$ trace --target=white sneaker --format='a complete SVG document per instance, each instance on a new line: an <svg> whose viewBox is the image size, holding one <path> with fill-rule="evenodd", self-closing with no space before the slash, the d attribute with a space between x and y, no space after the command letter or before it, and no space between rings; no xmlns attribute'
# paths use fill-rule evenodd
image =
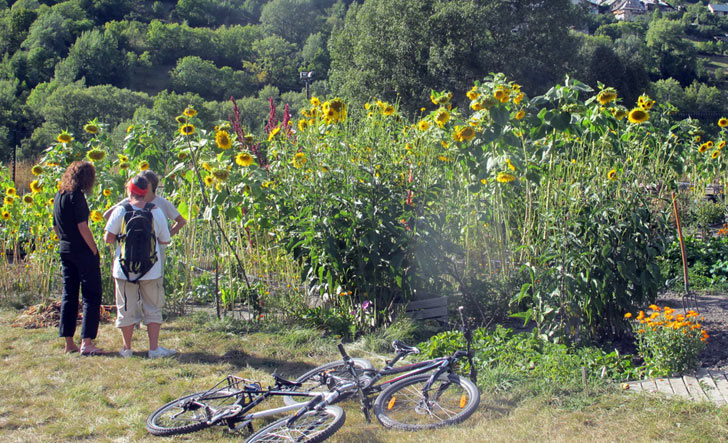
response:
<svg viewBox="0 0 728 443"><path fill-rule="evenodd" d="M172 349L168 349L158 345L157 349L148 351L148 356L150 359L159 358L169 357L177 354L177 351Z"/></svg>
<svg viewBox="0 0 728 443"><path fill-rule="evenodd" d="M129 358L133 356L133 352L132 349L123 349L122 347L122 349L119 353L120 356L124 358Z"/></svg>

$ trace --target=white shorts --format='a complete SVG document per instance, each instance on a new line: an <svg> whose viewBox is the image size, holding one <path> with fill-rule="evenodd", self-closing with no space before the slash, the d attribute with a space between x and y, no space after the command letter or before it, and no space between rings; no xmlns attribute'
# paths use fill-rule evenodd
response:
<svg viewBox="0 0 728 443"><path fill-rule="evenodd" d="M142 320L145 325L152 323L162 323L162 308L164 304L165 295L163 285L163 278L148 280L140 280L136 283L131 283L124 279L119 279L115 278L115 294L117 309L116 327L120 328L140 323Z"/></svg>

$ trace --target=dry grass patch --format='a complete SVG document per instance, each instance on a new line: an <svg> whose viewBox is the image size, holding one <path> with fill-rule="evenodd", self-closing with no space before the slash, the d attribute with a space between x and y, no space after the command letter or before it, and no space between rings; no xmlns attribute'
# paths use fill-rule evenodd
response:
<svg viewBox="0 0 728 443"><path fill-rule="evenodd" d="M337 355L334 340L322 338L313 331L291 329L280 332L233 333L225 323L211 322L198 316L171 320L162 331L162 344L181 350L181 355L172 359L146 360L146 339L144 329L135 334L135 358L103 357L84 357L62 354L62 342L54 328L29 330L8 327L21 311L0 310L0 380L0 442L48 442L80 440L125 442L202 441L241 441L241 437L216 428L173 439L151 437L145 430L145 418L159 406L182 395L206 389L229 373L267 383L272 381L269 375L274 369L291 378L319 364L335 359ZM728 409L605 389L565 396L539 395L532 397L510 390L493 392L483 388L481 406L471 418L459 426L428 432L410 433L387 430L376 423L366 424L356 402L346 403L347 420L343 428L332 438L332 442L492 442L673 441L728 441ZM120 335L112 325L102 325L97 345L115 351L120 345ZM359 342L346 347L355 355L376 361Z"/></svg>

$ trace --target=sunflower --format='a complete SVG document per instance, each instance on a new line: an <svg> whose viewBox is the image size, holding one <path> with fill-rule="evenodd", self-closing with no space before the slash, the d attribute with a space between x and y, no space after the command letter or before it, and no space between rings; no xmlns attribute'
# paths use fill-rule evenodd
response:
<svg viewBox="0 0 728 443"><path fill-rule="evenodd" d="M129 133L133 131L134 129L134 125L129 125L126 130L126 133Z"/></svg>
<svg viewBox="0 0 728 443"><path fill-rule="evenodd" d="M313 96L312 98L311 96L310 102L312 106L317 107L320 105L320 101L317 97Z"/></svg>
<svg viewBox="0 0 728 443"><path fill-rule="evenodd" d="M473 89L469 90L466 94L466 95L470 100L474 100L478 98L480 94L479 93L475 91L475 86Z"/></svg>
<svg viewBox="0 0 728 443"><path fill-rule="evenodd" d="M301 168L307 161L305 154L301 152L299 152L295 154L293 160L292 158L292 163L295 168Z"/></svg>
<svg viewBox="0 0 728 443"><path fill-rule="evenodd" d="M649 116L648 112L641 108L634 108L628 113L628 118L631 123L640 124L648 120Z"/></svg>
<svg viewBox="0 0 728 443"><path fill-rule="evenodd" d="M38 193L42 191L43 187L37 180L35 180L30 183L30 188L33 194Z"/></svg>
<svg viewBox="0 0 728 443"><path fill-rule="evenodd" d="M438 111L438 112L435 117L435 121L440 128L441 126L441 128L449 121L450 117L450 113L446 110L442 108Z"/></svg>
<svg viewBox="0 0 728 443"><path fill-rule="evenodd" d="M475 102L471 102L470 106L472 110L478 111L484 109L484 106L482 102L478 101L473 101Z"/></svg>
<svg viewBox="0 0 728 443"><path fill-rule="evenodd" d="M104 159L106 155L107 154L103 151L95 148L87 152L87 158L92 161L99 161Z"/></svg>
<svg viewBox="0 0 728 443"><path fill-rule="evenodd" d="M627 116L627 110L621 107L614 107L610 109L610 111L613 117L618 120L622 120L623 118Z"/></svg>
<svg viewBox="0 0 728 443"><path fill-rule="evenodd" d="M107 197L111 195L111 190L109 189L104 189L102 192L103 196Z"/></svg>
<svg viewBox="0 0 728 443"><path fill-rule="evenodd" d="M212 175L219 181L222 182L226 181L229 177L229 172L225 169L224 169L217 168L212 171Z"/></svg>
<svg viewBox="0 0 728 443"><path fill-rule="evenodd" d="M195 127L191 124L184 124L184 125L180 127L179 132L183 135L187 136L192 135L195 131Z"/></svg>
<svg viewBox="0 0 728 443"><path fill-rule="evenodd" d="M704 142L706 143L701 144L698 149L698 152L703 153L707 151L710 147L709 143L708 142Z"/></svg>
<svg viewBox="0 0 728 443"><path fill-rule="evenodd" d="M281 130L279 126L278 126L271 130L271 131L268 136L268 141L271 141L280 131Z"/></svg>
<svg viewBox="0 0 728 443"><path fill-rule="evenodd" d="M209 172L213 171L212 170L212 166L207 162L203 162L201 166L202 166L202 168Z"/></svg>
<svg viewBox="0 0 728 443"><path fill-rule="evenodd" d="M88 133L96 135L99 131L99 127L96 121L94 119L93 121L90 121L82 128Z"/></svg>
<svg viewBox="0 0 728 443"><path fill-rule="evenodd" d="M517 112L515 116L515 119L518 120L522 119L525 115L525 111L522 109Z"/></svg>
<svg viewBox="0 0 728 443"><path fill-rule="evenodd" d="M250 166L254 162L253 158L250 154L243 152L244 153L240 153L235 156L235 162L240 166L245 167Z"/></svg>
<svg viewBox="0 0 728 443"><path fill-rule="evenodd" d="M11 196L5 196L4 199L4 204L7 206L9 206L13 204L14 202L14 198Z"/></svg>
<svg viewBox="0 0 728 443"><path fill-rule="evenodd" d="M610 180L615 180L617 176L617 170L615 169L611 169L607 174L607 178Z"/></svg>
<svg viewBox="0 0 728 443"><path fill-rule="evenodd" d="M426 121L426 120L422 120L418 122L417 127L420 131L426 131L430 126L429 122Z"/></svg>
<svg viewBox="0 0 728 443"><path fill-rule="evenodd" d="M140 171L144 171L148 169L149 169L150 164L146 161L143 161L139 163L139 169Z"/></svg>
<svg viewBox="0 0 728 443"><path fill-rule="evenodd" d="M516 169L516 168L512 163L510 159L511 158L507 158L506 160L508 168L513 171L517 170Z"/></svg>
<svg viewBox="0 0 728 443"><path fill-rule="evenodd" d="M386 104L386 105L382 111L383 114L387 116L394 114L395 110L393 106L390 104Z"/></svg>
<svg viewBox="0 0 728 443"><path fill-rule="evenodd" d="M467 142L471 140L475 137L475 130L471 126L467 126L463 127L456 126L455 131L453 138L457 141L463 142Z"/></svg>
<svg viewBox="0 0 728 443"><path fill-rule="evenodd" d="M297 126L299 130L300 131L304 131L308 126L308 121L305 119L301 119L299 120L298 121Z"/></svg>
<svg viewBox="0 0 728 443"><path fill-rule="evenodd" d="M718 126L722 128L728 127L728 119L723 117L718 120Z"/></svg>
<svg viewBox="0 0 728 443"><path fill-rule="evenodd" d="M220 149L225 150L232 148L232 142L228 132L224 130L216 132L215 140L217 145Z"/></svg>
<svg viewBox="0 0 728 443"><path fill-rule="evenodd" d="M177 153L177 158L180 160L185 160L187 157L188 156L187 152L182 151L182 152Z"/></svg>
<svg viewBox="0 0 728 443"><path fill-rule="evenodd" d="M501 88L497 88L494 92L493 95L497 100L503 103L507 102L509 98L509 94L505 89Z"/></svg>
<svg viewBox="0 0 728 443"><path fill-rule="evenodd" d="M43 172L43 167L39 165L34 165L31 170L31 173L36 176L42 174Z"/></svg>
<svg viewBox="0 0 728 443"><path fill-rule="evenodd" d="M10 219L10 214L8 211L4 210L0 213L0 217L1 217L3 221L6 221Z"/></svg>
<svg viewBox="0 0 728 443"><path fill-rule="evenodd" d="M189 105L183 112L184 116L191 118L195 116L197 113L193 106Z"/></svg>
<svg viewBox="0 0 728 443"><path fill-rule="evenodd" d="M638 98L638 107L646 111L650 110L653 106L655 102L654 100L650 99L650 97L644 94Z"/></svg>
<svg viewBox="0 0 728 443"><path fill-rule="evenodd" d="M725 147L726 143L726 141L724 140L720 142L719 142L717 146L717 149L723 149Z"/></svg>
<svg viewBox="0 0 728 443"><path fill-rule="evenodd" d="M203 178L203 181L205 185L210 186L214 183L214 179L212 176L208 175Z"/></svg>
<svg viewBox="0 0 728 443"><path fill-rule="evenodd" d="M612 101L616 99L617 95L616 91L612 88L608 88L603 90L597 95L597 99L602 106L606 105Z"/></svg>
<svg viewBox="0 0 728 443"><path fill-rule="evenodd" d="M103 216L100 212L95 210L91 210L89 217L91 220L92 221L97 223L102 221L104 220Z"/></svg>
<svg viewBox="0 0 728 443"><path fill-rule="evenodd" d="M176 117L175 118L176 122L181 125L183 125L187 123L188 121L187 117L184 116L184 115L180 115Z"/></svg>
<svg viewBox="0 0 728 443"><path fill-rule="evenodd" d="M118 165L121 170L123 170L128 169L130 167L130 163L128 162L122 162Z"/></svg>
<svg viewBox="0 0 728 443"><path fill-rule="evenodd" d="M500 183L508 183L513 181L516 180L516 177L509 173L502 172L498 173L496 177L496 181Z"/></svg>
<svg viewBox="0 0 728 443"><path fill-rule="evenodd" d="M514 104L519 104L522 100L524 98L524 94L519 92L514 98L513 101Z"/></svg>
<svg viewBox="0 0 728 443"><path fill-rule="evenodd" d="M32 204L34 201L34 200L31 194L25 194L22 199L24 203L28 204Z"/></svg>
<svg viewBox="0 0 728 443"><path fill-rule="evenodd" d="M14 196L17 195L17 192L15 188L13 187L8 187L6 190L6 195L10 196Z"/></svg>
<svg viewBox="0 0 728 443"><path fill-rule="evenodd" d="M717 159L720 155L720 150L717 149L712 152L711 157L713 159Z"/></svg>
<svg viewBox="0 0 728 443"><path fill-rule="evenodd" d="M60 143L69 143L74 140L73 139L72 135L65 130L63 130L57 137L57 141Z"/></svg>

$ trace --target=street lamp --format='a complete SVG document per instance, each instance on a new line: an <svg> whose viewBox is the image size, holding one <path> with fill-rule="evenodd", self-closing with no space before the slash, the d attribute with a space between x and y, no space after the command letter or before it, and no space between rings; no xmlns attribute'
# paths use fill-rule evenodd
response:
<svg viewBox="0 0 728 443"><path fill-rule="evenodd" d="M299 75L300 79L301 79L305 82L306 90L306 94L307 100L310 100L310 97L309 84L314 74L314 71L308 71L304 72L300 72Z"/></svg>

